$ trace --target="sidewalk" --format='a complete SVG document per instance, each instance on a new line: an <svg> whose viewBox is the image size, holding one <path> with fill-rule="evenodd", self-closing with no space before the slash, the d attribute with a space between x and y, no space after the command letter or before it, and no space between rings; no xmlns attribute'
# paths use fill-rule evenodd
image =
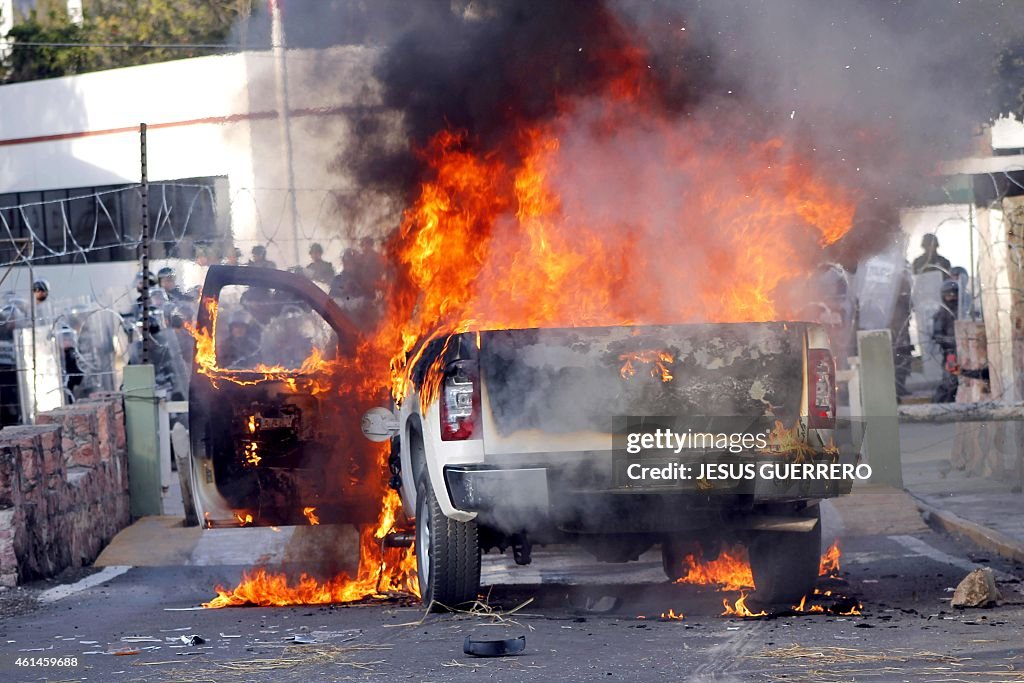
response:
<svg viewBox="0 0 1024 683"><path fill-rule="evenodd" d="M900 432L904 485L907 491L918 500L927 519L949 532L965 536L984 548L1024 563L1024 496L1017 462L1006 456L991 455L981 462L964 469L954 469L950 459L956 431L955 424L900 424Z"/></svg>

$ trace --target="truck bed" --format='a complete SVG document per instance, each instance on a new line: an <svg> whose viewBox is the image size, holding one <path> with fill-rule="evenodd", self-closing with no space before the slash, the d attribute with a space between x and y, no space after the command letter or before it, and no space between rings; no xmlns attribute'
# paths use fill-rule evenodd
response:
<svg viewBox="0 0 1024 683"><path fill-rule="evenodd" d="M480 341L484 450L490 454L610 449L616 416L684 416L704 419L709 428L719 421L734 429L749 417L750 425L769 416L792 421L800 415L804 384L804 353L808 324L788 322L482 331Z"/></svg>

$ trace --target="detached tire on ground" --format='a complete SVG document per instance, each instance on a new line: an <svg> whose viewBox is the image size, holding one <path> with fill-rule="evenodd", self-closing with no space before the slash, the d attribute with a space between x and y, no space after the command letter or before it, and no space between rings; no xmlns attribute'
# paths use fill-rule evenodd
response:
<svg viewBox="0 0 1024 683"><path fill-rule="evenodd" d="M441 510L430 484L425 477L419 482L416 508L416 550L418 575L421 597L424 604L439 610L450 608L476 600L480 585L481 557L477 525L475 521L459 522L446 517Z"/></svg>
<svg viewBox="0 0 1024 683"><path fill-rule="evenodd" d="M810 532L761 532L755 535L748 546L749 556L755 587L754 597L759 603L797 604L803 596L812 594L817 582L820 559L821 531L820 512L817 505L812 512L806 513L806 517L812 517L818 522Z"/></svg>

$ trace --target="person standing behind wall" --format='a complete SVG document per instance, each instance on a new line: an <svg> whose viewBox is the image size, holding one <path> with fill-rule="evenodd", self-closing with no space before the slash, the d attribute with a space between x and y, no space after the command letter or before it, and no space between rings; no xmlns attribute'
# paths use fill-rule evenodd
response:
<svg viewBox="0 0 1024 683"><path fill-rule="evenodd" d="M306 268L308 275L312 280L329 284L335 276L335 269L332 263L323 259L323 247L318 243L313 243L309 250L310 262Z"/></svg>
<svg viewBox="0 0 1024 683"><path fill-rule="evenodd" d="M938 253L939 242L937 236L931 233L926 233L922 239L921 246L924 252L915 259L912 264L913 274L917 275L923 273L933 270L939 271L946 277L950 277L951 266L950 261Z"/></svg>
<svg viewBox="0 0 1024 683"><path fill-rule="evenodd" d="M255 245L251 251L251 258L247 265L251 267L257 267L275 269L277 268L276 263L268 260L266 256L266 247L261 245Z"/></svg>
<svg viewBox="0 0 1024 683"><path fill-rule="evenodd" d="M20 403L14 335L19 316L19 312L16 304L10 303L0 308L0 426L16 425L21 423Z"/></svg>
<svg viewBox="0 0 1024 683"><path fill-rule="evenodd" d="M944 376L933 394L932 403L947 403L955 401L958 385L957 373L953 371L958 365L956 356L957 352L955 330L958 308L958 284L952 280L946 280L941 287L942 305L933 317L932 338L942 351L944 360Z"/></svg>

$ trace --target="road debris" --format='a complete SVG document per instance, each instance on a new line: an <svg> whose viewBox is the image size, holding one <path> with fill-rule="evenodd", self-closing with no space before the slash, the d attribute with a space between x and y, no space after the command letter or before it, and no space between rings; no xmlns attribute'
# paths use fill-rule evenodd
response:
<svg viewBox="0 0 1024 683"><path fill-rule="evenodd" d="M486 639L476 639L471 636L466 636L464 643L464 653L470 655L478 657L498 657L514 655L521 653L525 650L525 634L514 638L492 640Z"/></svg>
<svg viewBox="0 0 1024 683"><path fill-rule="evenodd" d="M584 612L598 614L611 612L617 609L621 604L621 597L604 595L600 597L587 596L583 604L579 609Z"/></svg>
<svg viewBox="0 0 1024 683"><path fill-rule="evenodd" d="M186 645L194 647L199 645L206 644L206 639L198 635L192 634L194 635L184 635L180 636L179 640Z"/></svg>
<svg viewBox="0 0 1024 683"><path fill-rule="evenodd" d="M963 608L968 607L993 607L1003 598L996 586L994 576L991 568L985 567L970 572L956 588L950 606Z"/></svg>

